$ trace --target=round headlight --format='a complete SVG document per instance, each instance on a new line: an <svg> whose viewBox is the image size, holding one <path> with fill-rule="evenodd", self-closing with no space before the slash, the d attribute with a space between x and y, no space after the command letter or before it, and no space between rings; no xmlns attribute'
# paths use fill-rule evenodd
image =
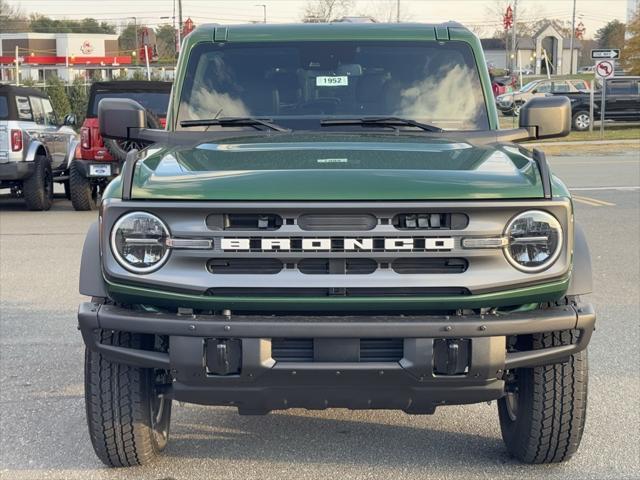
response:
<svg viewBox="0 0 640 480"><path fill-rule="evenodd" d="M165 224L157 217L145 212L133 212L122 216L115 224L111 233L111 248L116 259L126 269L136 273L148 273L161 267L169 255L169 249L165 243L169 236L169 231Z"/></svg>
<svg viewBox="0 0 640 480"><path fill-rule="evenodd" d="M531 210L519 214L510 221L505 232L508 242L504 249L506 257L513 266L520 270L532 273L544 270L553 264L561 252L563 240L563 234L561 225L553 215L543 211Z"/></svg>

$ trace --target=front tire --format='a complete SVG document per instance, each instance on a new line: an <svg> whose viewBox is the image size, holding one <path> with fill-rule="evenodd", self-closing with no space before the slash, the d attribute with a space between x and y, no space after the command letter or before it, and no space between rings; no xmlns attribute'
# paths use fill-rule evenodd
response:
<svg viewBox="0 0 640 480"><path fill-rule="evenodd" d="M162 396L162 388L168 381L168 374L164 371L130 366L109 361L100 354L86 349L85 354L85 397L87 421L91 440L95 453L105 465L112 467L124 467L148 464L166 447L168 441L171 412L171 400ZM99 331L100 343L122 347L150 349L154 348L154 336L108 331Z"/></svg>
<svg viewBox="0 0 640 480"><path fill-rule="evenodd" d="M561 462L568 460L578 449L584 428L586 416L588 373L587 352L584 350L571 356L567 362L531 368L516 369L512 372L515 377L514 381L508 386L509 393L498 402L498 407L502 436L509 452L521 462L536 464ZM534 349L571 344L577 336L571 330L533 335L532 341Z"/></svg>
<svg viewBox="0 0 640 480"><path fill-rule="evenodd" d="M578 111L573 117L573 128L577 131L584 131L588 130L591 122L589 112L585 111Z"/></svg>
<svg viewBox="0 0 640 480"><path fill-rule="evenodd" d="M49 210L53 203L53 175L50 161L45 155L37 155L34 160L34 171L32 175L23 181L23 195L28 209L35 211Z"/></svg>

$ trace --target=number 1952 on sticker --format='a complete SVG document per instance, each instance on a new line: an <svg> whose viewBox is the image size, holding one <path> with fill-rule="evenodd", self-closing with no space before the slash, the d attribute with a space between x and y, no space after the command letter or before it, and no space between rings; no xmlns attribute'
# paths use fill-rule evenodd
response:
<svg viewBox="0 0 640 480"><path fill-rule="evenodd" d="M348 86L348 76L316 76L316 86L328 87L339 86Z"/></svg>

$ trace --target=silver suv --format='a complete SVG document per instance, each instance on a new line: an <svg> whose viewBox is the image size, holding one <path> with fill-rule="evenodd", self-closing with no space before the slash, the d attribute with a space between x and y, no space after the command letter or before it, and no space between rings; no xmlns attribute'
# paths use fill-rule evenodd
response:
<svg viewBox="0 0 640 480"><path fill-rule="evenodd" d="M29 210L47 210L51 207L53 198L53 181L63 183L68 192L68 166L79 140L73 128L75 121L74 115L67 115L62 125L58 120L47 95L37 89L5 85L0 85L0 189L10 188L14 194L23 196Z"/></svg>

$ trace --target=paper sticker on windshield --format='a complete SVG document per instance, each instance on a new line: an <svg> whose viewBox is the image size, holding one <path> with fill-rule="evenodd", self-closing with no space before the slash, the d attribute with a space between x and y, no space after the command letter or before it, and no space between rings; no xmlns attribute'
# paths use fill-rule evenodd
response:
<svg viewBox="0 0 640 480"><path fill-rule="evenodd" d="M317 76L316 79L316 86L328 87L339 86L348 86L348 76Z"/></svg>

